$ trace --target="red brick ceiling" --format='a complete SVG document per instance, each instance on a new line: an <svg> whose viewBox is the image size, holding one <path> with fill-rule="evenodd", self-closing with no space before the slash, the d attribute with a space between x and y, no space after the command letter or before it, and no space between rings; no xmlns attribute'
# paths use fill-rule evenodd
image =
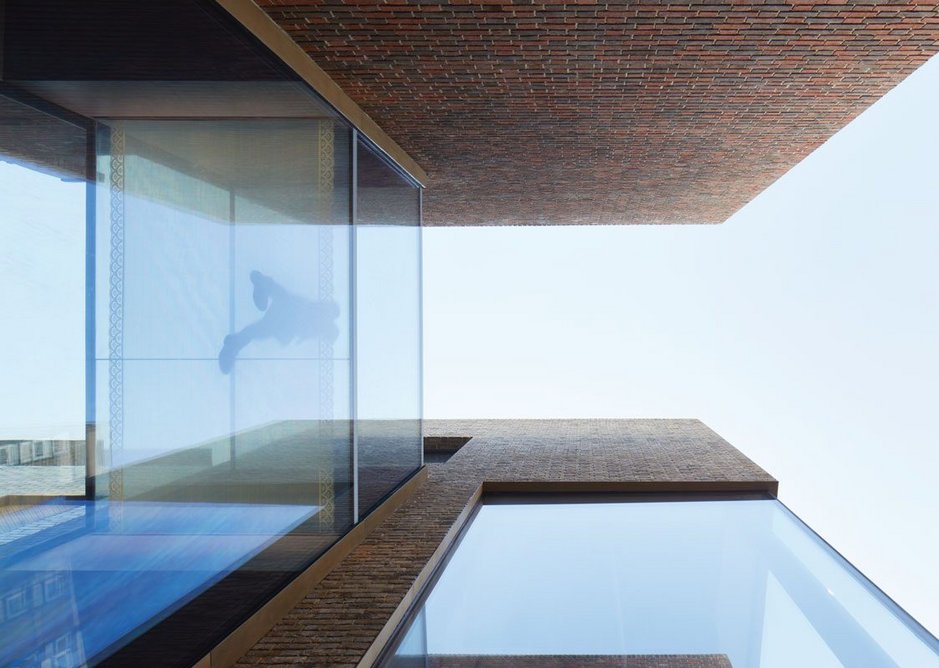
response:
<svg viewBox="0 0 939 668"><path fill-rule="evenodd" d="M736 2L572 2L489 0L485 2L419 2L412 0L260 0L267 12L427 171L430 181L425 196L425 225L721 223L939 50L939 3L832 1L826 3Z"/></svg>

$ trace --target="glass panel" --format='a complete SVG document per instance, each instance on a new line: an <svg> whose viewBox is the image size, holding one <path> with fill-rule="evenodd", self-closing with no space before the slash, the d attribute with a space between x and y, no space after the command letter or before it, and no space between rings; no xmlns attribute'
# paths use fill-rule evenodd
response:
<svg viewBox="0 0 939 668"><path fill-rule="evenodd" d="M404 666L440 655L460 655L470 666L473 658L499 658L498 665L538 665L531 657L552 655L552 665L577 665L577 656L594 655L622 663L625 657L670 657L670 665L709 666L939 666L939 646L934 639L775 500L483 505L389 663Z"/></svg>
<svg viewBox="0 0 939 668"><path fill-rule="evenodd" d="M335 151L348 151L348 132L329 120L237 121L107 121L101 124L97 291L110 297L97 303L98 359L108 361L108 394L97 406L101 460L116 472L108 478L112 498L202 501L255 501L323 505L313 482L328 467L333 491L348 494L351 485L350 392L349 228L340 204L348 201L348 186L341 181L336 194ZM321 172L321 153L328 153L328 178ZM336 435L344 434L346 443L334 452ZM352 511L341 509L348 522Z"/></svg>
<svg viewBox="0 0 939 668"><path fill-rule="evenodd" d="M85 288L86 188L84 180L88 141L86 130L0 95L0 250L0 310L4 315L0 333L0 471L0 507L45 496L85 494L86 429L85 382Z"/></svg>
<svg viewBox="0 0 939 668"><path fill-rule="evenodd" d="M361 141L357 156L356 263L356 373L357 387L356 432L360 517L369 511L421 464L421 305L420 190L395 171Z"/></svg>
<svg viewBox="0 0 939 668"><path fill-rule="evenodd" d="M142 3L0 0L0 273L3 310L17 326L0 331L0 368L6 381L0 392L0 665L80 665L109 656L122 665L192 665L353 525L351 130L213 3L169 0L158 7ZM131 642L147 630L148 647Z"/></svg>
<svg viewBox="0 0 939 668"><path fill-rule="evenodd" d="M263 565L273 586L306 565L352 525L350 229L348 222L350 132L330 119L236 120L102 120L99 131L97 262L98 294L109 296L97 302L99 478L97 488L108 492L108 526L125 533L132 517L143 512L162 515L161 526L180 538L179 549L163 552L176 565L206 542L216 543L215 569L200 566L175 578L194 587L162 598L183 600L239 566L278 535L293 532L293 550L264 557ZM224 524L234 511L246 522L229 524L224 544L203 531L203 523ZM177 504L189 507L190 522L178 522ZM148 550L141 549L140 558L154 558Z"/></svg>

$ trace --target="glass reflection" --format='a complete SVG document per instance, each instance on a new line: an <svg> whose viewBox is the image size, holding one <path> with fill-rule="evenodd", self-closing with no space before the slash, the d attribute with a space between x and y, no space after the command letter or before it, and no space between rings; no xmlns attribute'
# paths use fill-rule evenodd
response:
<svg viewBox="0 0 939 668"><path fill-rule="evenodd" d="M0 383L0 499L15 494L21 497L49 494L78 495L85 493L86 425L85 387L86 357L85 276L87 191L84 183L87 130L0 95L0 250L0 308L4 323L0 330L0 367L5 382Z"/></svg>
<svg viewBox="0 0 939 668"><path fill-rule="evenodd" d="M606 657L610 666L635 657L668 657L668 665L711 666L939 666L939 646L933 638L775 500L740 500L728 501L483 505L408 631L389 665L448 665L443 657L459 655L469 665L537 665L536 658L551 655L553 665L575 665L585 655Z"/></svg>
<svg viewBox="0 0 939 668"><path fill-rule="evenodd" d="M51 161L48 147L29 132L3 134L3 195L13 208L6 210L0 231L12 252L2 257L0 275L8 284L4 305L25 327L5 330L1 356L5 373L22 376L28 391L10 392L0 419L3 458L0 474L0 663L78 665L104 657L203 593L242 565L251 563L253 585L238 599L242 619L343 534L353 523L351 387L350 130L332 119L146 120L106 118L84 129L3 97L7 121L59 140L58 148L77 147L81 156ZM223 634L230 619L198 615L207 636ZM78 172L91 153L95 183ZM87 500L40 502L63 494ZM293 541L286 550L275 541L289 532Z"/></svg>
<svg viewBox="0 0 939 668"><path fill-rule="evenodd" d="M420 197L418 188L360 143L356 173L354 131L212 1L168 0L157 5L96 0L0 0L0 305L10 324L0 334L0 662L71 666L106 658L120 665L192 665L347 532L358 519L420 466Z"/></svg>
<svg viewBox="0 0 939 668"><path fill-rule="evenodd" d="M50 503L41 507L46 522L55 527L59 542L33 542L30 549L0 550L0 589L4 594L0 626L4 632L0 650L0 665L83 665L103 657L114 643L150 627L168 612L235 569L282 534L316 512L317 508L296 505L216 504L125 502L118 513L107 501ZM34 515L36 508L14 512L6 520L29 522L29 517L17 518L17 514Z"/></svg>
<svg viewBox="0 0 939 668"><path fill-rule="evenodd" d="M106 121L99 132L98 293L109 297L97 302L99 385L96 420L101 462L110 465L106 482L111 500L153 498L193 501L246 501L314 504L351 523L351 503L350 313L348 187L335 179L336 151L349 151L349 132L333 121L301 120Z"/></svg>
<svg viewBox="0 0 939 668"><path fill-rule="evenodd" d="M360 140L357 153L357 200L355 233L356 259L356 417L356 433L359 515L363 516L373 508L405 478L420 467L422 450L421 429L422 402L421 385L421 302L420 191Z"/></svg>

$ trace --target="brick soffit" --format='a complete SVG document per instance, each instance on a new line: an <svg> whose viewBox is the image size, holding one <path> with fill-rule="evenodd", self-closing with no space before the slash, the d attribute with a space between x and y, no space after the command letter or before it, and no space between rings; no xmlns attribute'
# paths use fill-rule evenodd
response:
<svg viewBox="0 0 939 668"><path fill-rule="evenodd" d="M426 225L721 223L939 50L939 3L830 0L826 2L621 2L571 1L259 0L259 4L346 92L424 168L430 177L423 207Z"/></svg>

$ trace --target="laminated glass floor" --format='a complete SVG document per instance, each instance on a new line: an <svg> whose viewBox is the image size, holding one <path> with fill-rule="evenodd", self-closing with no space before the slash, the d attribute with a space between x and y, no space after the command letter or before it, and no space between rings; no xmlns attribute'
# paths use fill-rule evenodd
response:
<svg viewBox="0 0 939 668"><path fill-rule="evenodd" d="M0 665L74 666L99 659L146 630L318 511L317 506L191 503L58 501L2 513L0 527Z"/></svg>
<svg viewBox="0 0 939 668"><path fill-rule="evenodd" d="M532 503L516 498L483 504L427 596L415 611L385 665L484 668L488 666L623 666L837 666L939 666L939 645L933 637L776 500L643 501Z"/></svg>

